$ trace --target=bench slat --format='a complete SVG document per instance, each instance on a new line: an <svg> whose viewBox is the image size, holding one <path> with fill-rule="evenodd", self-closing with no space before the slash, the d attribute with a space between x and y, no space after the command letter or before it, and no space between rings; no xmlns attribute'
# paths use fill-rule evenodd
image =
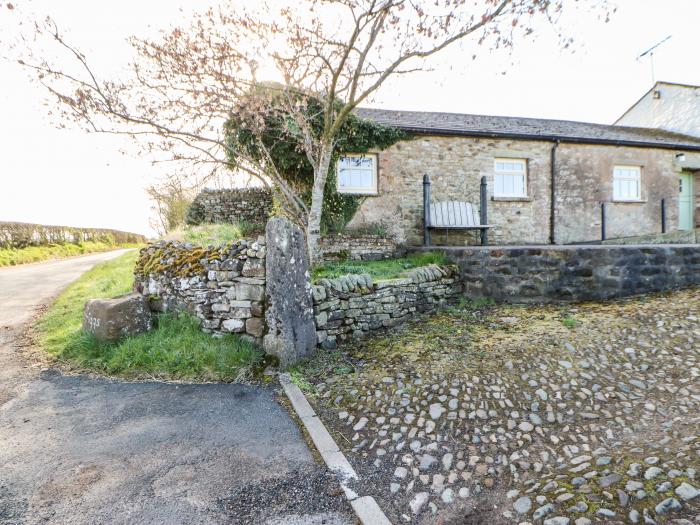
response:
<svg viewBox="0 0 700 525"><path fill-rule="evenodd" d="M445 201L439 202L431 203L430 210L430 226L437 228L475 228L481 226L480 221L479 214L476 208L470 203L458 201Z"/></svg>

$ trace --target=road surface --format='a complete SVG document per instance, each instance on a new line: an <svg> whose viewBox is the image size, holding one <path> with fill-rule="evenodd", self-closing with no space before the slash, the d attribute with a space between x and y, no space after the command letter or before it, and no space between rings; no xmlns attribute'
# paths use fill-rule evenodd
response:
<svg viewBox="0 0 700 525"><path fill-rule="evenodd" d="M277 401L274 389L253 386L221 384L192 385L155 382L134 383L80 375L72 376L31 363L21 352L23 325L31 320L36 310L92 265L120 254L112 252L56 262L0 269L0 524L70 523L81 524L120 523L259 523L338 524L353 523L349 509L327 472L316 464L295 423Z"/></svg>

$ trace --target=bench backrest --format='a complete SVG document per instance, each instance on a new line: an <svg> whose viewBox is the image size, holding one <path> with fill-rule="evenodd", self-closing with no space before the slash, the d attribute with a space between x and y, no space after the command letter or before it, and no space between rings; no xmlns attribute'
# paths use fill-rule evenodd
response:
<svg viewBox="0 0 700 525"><path fill-rule="evenodd" d="M452 227L461 228L475 227L480 225L480 218L477 208L470 203L457 201L446 201L442 202L432 202L430 205L430 226L440 228L448 228Z"/></svg>

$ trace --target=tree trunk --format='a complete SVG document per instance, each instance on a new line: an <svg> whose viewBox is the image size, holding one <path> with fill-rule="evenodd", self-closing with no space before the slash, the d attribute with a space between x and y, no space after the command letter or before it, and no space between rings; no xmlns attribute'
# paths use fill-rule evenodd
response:
<svg viewBox="0 0 700 525"><path fill-rule="evenodd" d="M324 197L324 190L330 165L332 153L332 145L323 144L320 151L318 166L315 167L311 199L311 204L308 215L306 232L309 257L312 265L317 264L321 259L318 245L320 236L321 220Z"/></svg>

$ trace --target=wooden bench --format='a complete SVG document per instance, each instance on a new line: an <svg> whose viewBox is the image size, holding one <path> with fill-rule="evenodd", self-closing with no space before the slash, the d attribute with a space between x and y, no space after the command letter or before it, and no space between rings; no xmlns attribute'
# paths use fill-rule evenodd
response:
<svg viewBox="0 0 700 525"><path fill-rule="evenodd" d="M472 230L479 231L482 246L488 245L488 231L492 226L487 224L486 185L485 177L482 176L480 196L480 208L478 209L470 203L461 201L447 201L433 202L430 197L430 181L428 175L424 175L424 246L431 246L431 230L442 229L446 231L453 230Z"/></svg>

